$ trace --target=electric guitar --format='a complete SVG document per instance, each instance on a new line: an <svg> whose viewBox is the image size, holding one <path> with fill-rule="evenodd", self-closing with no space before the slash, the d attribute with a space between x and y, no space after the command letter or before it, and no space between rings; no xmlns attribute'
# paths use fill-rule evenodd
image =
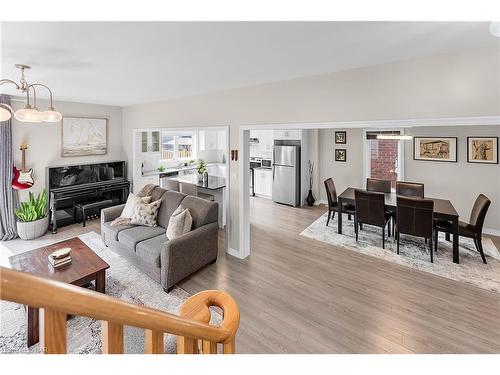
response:
<svg viewBox="0 0 500 375"><path fill-rule="evenodd" d="M22 166L21 171L13 165L13 171L12 188L19 190L27 189L33 186L34 182L32 175L33 171L32 169L26 170L25 161L25 153L27 148L27 144L23 143L20 147L22 154Z"/></svg>

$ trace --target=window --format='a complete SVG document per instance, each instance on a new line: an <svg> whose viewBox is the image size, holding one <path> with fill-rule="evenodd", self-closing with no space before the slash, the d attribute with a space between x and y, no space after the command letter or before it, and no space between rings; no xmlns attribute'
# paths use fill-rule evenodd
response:
<svg viewBox="0 0 500 375"><path fill-rule="evenodd" d="M194 147L195 141L195 137L194 133L182 133L162 132L162 138L161 159L164 160L192 159L196 158L195 148Z"/></svg>
<svg viewBox="0 0 500 375"><path fill-rule="evenodd" d="M396 134L400 134L399 130L390 132L382 131L379 132L375 131L366 133L366 167L366 177L382 179L391 181L392 188L395 189L396 181L401 179L401 140L387 139L377 139L377 135L385 133Z"/></svg>

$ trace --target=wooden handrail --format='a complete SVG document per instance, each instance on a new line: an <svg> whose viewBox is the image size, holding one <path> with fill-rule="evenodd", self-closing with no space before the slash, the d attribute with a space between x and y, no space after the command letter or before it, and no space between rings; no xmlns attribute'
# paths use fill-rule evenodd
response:
<svg viewBox="0 0 500 375"><path fill-rule="evenodd" d="M220 343L234 342L234 337L239 325L239 310L235 301L226 293L219 291L205 291L191 297L181 306L181 316L150 308L136 305L90 290L65 283L39 277L26 273L0 267L0 298L6 300L38 308L42 308L49 312L49 316L58 315L55 313L83 316L106 322L103 329L117 337L116 342L120 342L120 327L127 325L146 329L146 337L150 338L146 349L155 352L159 350L160 334L168 333L196 340L201 340ZM205 314L200 321L200 312L206 314L210 306L219 306L223 311L223 323L218 327L209 325ZM196 314L190 313L197 310Z"/></svg>

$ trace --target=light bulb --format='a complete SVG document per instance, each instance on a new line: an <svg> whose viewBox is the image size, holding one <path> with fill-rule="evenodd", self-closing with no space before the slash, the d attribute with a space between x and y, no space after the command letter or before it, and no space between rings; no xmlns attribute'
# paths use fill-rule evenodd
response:
<svg viewBox="0 0 500 375"><path fill-rule="evenodd" d="M9 120L11 117L11 112L8 107L5 106L7 105L0 104L0 122L4 122Z"/></svg>
<svg viewBox="0 0 500 375"><path fill-rule="evenodd" d="M490 27L489 29L491 34L497 37L500 37L500 22L491 22Z"/></svg>
<svg viewBox="0 0 500 375"><path fill-rule="evenodd" d="M53 109L52 107L47 110L43 112L42 113L42 118L44 122L57 122L61 121L62 117L61 113L58 112Z"/></svg>
<svg viewBox="0 0 500 375"><path fill-rule="evenodd" d="M37 108L33 108L29 105L26 105L26 107L22 109L15 111L14 115L17 120L23 122L28 122L35 123L42 122L42 114Z"/></svg>

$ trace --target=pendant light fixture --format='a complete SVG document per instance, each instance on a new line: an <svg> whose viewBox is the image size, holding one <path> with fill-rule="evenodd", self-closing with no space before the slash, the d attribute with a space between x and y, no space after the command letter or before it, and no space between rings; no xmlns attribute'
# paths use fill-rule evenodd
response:
<svg viewBox="0 0 500 375"><path fill-rule="evenodd" d="M410 135L401 134L399 131L380 131L376 136L377 139L384 140L411 140L414 138Z"/></svg>
<svg viewBox="0 0 500 375"><path fill-rule="evenodd" d="M25 80L24 71L31 68L30 66L22 64L16 64L15 67L21 70L21 76L18 84L14 80L4 79L0 80L0 85L7 84L13 84L21 93L26 94L26 102L25 107L14 112L14 116L18 121L35 123L46 122L58 122L62 119L62 115L54 109L53 104L52 92L49 87L43 84L37 83L30 84ZM42 112L37 107L36 87L42 87L48 90L50 103L48 109ZM5 104L0 104L0 121L7 121L12 117L13 109ZM33 103L30 102L30 91L33 95Z"/></svg>

